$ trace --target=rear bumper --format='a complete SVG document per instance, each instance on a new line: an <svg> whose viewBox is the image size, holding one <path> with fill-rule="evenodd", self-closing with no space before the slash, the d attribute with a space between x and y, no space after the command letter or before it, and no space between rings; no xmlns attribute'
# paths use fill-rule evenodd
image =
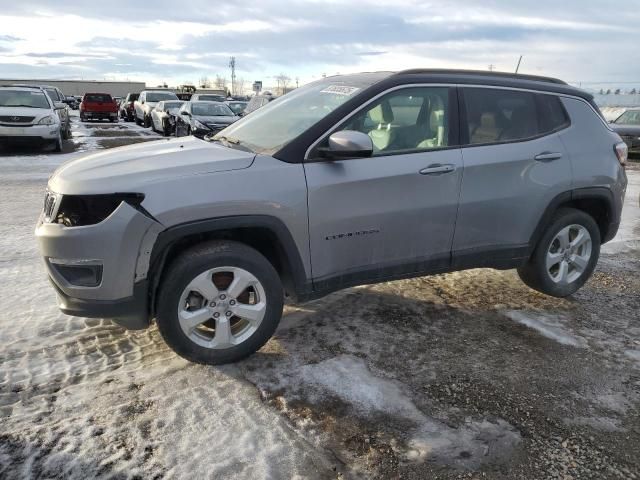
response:
<svg viewBox="0 0 640 480"><path fill-rule="evenodd" d="M82 111L81 113L85 118L92 119L116 119L119 113L115 112L98 112Z"/></svg>
<svg viewBox="0 0 640 480"><path fill-rule="evenodd" d="M75 298L67 295L58 287L54 281L50 278L57 295L59 308L64 314L82 317L111 319L116 323L128 329L137 330L148 328L149 324L148 293L148 284L146 280L134 284L133 296L115 300L92 300Z"/></svg>

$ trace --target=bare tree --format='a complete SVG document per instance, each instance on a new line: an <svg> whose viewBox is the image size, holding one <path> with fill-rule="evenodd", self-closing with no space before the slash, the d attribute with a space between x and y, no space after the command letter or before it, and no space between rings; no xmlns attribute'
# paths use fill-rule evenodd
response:
<svg viewBox="0 0 640 480"><path fill-rule="evenodd" d="M235 83L232 87L233 92L237 95L243 95L244 93L245 82L244 78L236 78Z"/></svg>
<svg viewBox="0 0 640 480"><path fill-rule="evenodd" d="M223 90L227 91L227 82L228 84L226 77L223 77L219 75L216 75L215 85L217 89Z"/></svg>
<svg viewBox="0 0 640 480"><path fill-rule="evenodd" d="M281 96L287 92L287 87L289 84L291 80L291 78L283 73L281 73L275 77L277 84L277 88Z"/></svg>
<svg viewBox="0 0 640 480"><path fill-rule="evenodd" d="M200 78L199 83L200 88L211 88L211 83L210 79L206 76L204 76Z"/></svg>

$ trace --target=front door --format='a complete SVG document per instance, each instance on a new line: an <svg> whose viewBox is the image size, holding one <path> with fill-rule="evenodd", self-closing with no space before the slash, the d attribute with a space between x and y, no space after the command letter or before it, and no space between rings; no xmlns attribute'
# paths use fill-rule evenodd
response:
<svg viewBox="0 0 640 480"><path fill-rule="evenodd" d="M373 157L341 160L309 161L305 164L308 192L310 247L315 289L323 289L325 282L337 282L342 285L371 281L418 271L448 268L450 261L450 252L456 217L462 172L461 153L451 133L451 112L457 110L455 97L448 87L427 86L396 89L374 100L346 121L336 130L357 130L367 133L372 139L374 150Z"/></svg>

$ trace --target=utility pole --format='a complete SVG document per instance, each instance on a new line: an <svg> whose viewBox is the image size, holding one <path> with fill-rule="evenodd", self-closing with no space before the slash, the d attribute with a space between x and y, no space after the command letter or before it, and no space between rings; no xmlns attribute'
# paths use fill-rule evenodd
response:
<svg viewBox="0 0 640 480"><path fill-rule="evenodd" d="M495 67L495 65L494 64L490 64L488 67L489 72L490 71L494 71Z"/></svg>
<svg viewBox="0 0 640 480"><path fill-rule="evenodd" d="M236 61L234 56L233 55L230 59L229 66L231 70L231 80L232 86L231 84L232 94L235 95L236 94L235 89L236 91L236 78L235 71Z"/></svg>

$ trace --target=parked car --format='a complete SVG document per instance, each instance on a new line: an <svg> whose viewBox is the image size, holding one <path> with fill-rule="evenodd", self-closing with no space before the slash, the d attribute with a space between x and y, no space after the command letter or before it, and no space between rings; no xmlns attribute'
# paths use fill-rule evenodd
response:
<svg viewBox="0 0 640 480"><path fill-rule="evenodd" d="M478 267L515 268L525 284L547 295L565 297L577 291L593 273L602 245L617 235L627 182L625 167L627 148L601 115L590 94L557 80L534 76L479 72L417 69L398 73L381 72L329 77L301 87L234 123L207 141L191 137L120 148L67 163L49 179L45 207L36 229L40 250L65 314L113 319L129 328L147 328L154 317L161 336L178 354L196 363L219 364L238 360L260 349L274 332L281 317L285 294L291 303L307 301L346 287Z"/></svg>
<svg viewBox="0 0 640 480"><path fill-rule="evenodd" d="M162 101L157 103L156 107L151 112L151 126L152 130L161 133L165 136L171 136L175 131L176 121L176 117L180 108L185 102L181 101Z"/></svg>
<svg viewBox="0 0 640 480"><path fill-rule="evenodd" d="M52 100L43 89L31 87L18 87L8 86L0 88L0 143L5 144L11 143L34 144L53 144L56 152L62 151L63 131L63 126L57 112L67 105Z"/></svg>
<svg viewBox="0 0 640 480"><path fill-rule="evenodd" d="M139 97L139 93L128 93L126 97L120 102L119 109L119 116L126 121L134 121L134 103Z"/></svg>
<svg viewBox="0 0 640 480"><path fill-rule="evenodd" d="M71 124L68 105L65 102L66 98L60 89L56 87L33 84L35 85L27 84L15 84L12 86L17 86L40 89L47 93L48 97L55 103L60 103L60 108L55 109L60 121L62 128L62 138L67 139L71 137Z"/></svg>
<svg viewBox="0 0 640 480"><path fill-rule="evenodd" d="M229 101L226 101L227 106L232 110L234 114L240 116L244 115L244 112L248 104L248 102L244 101L238 101L233 100Z"/></svg>
<svg viewBox="0 0 640 480"><path fill-rule="evenodd" d="M111 122L118 122L118 106L110 94L104 93L86 93L80 105L80 121L95 120L108 120Z"/></svg>
<svg viewBox="0 0 640 480"><path fill-rule="evenodd" d="M244 115L247 115L252 112L262 107L277 98L269 92L265 92L262 94L258 94L253 96L246 106L244 111Z"/></svg>
<svg viewBox="0 0 640 480"><path fill-rule="evenodd" d="M79 103L75 96L66 96L64 103L65 103L73 110L77 110L79 107Z"/></svg>
<svg viewBox="0 0 640 480"><path fill-rule="evenodd" d="M178 100L178 98L174 92L166 91L145 90L141 92L137 100L134 101L134 119L138 125L142 125L146 128L151 127L151 112L158 102L170 100Z"/></svg>
<svg viewBox="0 0 640 480"><path fill-rule="evenodd" d="M239 119L227 105L221 102L199 101L191 101L183 104L178 113L176 121L176 136L194 135L199 138L216 133Z"/></svg>
<svg viewBox="0 0 640 480"><path fill-rule="evenodd" d="M640 155L640 107L630 108L620 115L617 119L613 121L611 125L614 131L620 135L623 141L627 144L629 151L629 155L635 156Z"/></svg>
<svg viewBox="0 0 640 480"><path fill-rule="evenodd" d="M191 98L193 94L192 93L182 92L178 92L180 93L176 93L176 94L178 98L179 99L183 101L190 101Z"/></svg>
<svg viewBox="0 0 640 480"><path fill-rule="evenodd" d="M204 101L223 102L227 101L224 95L215 94L199 93L195 93L191 95L190 101Z"/></svg>

